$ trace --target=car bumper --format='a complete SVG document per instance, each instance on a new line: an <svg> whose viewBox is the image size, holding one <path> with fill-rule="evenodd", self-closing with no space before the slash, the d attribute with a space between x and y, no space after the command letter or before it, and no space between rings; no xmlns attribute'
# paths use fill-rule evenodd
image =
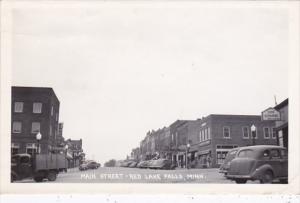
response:
<svg viewBox="0 0 300 203"><path fill-rule="evenodd" d="M231 179L244 179L251 180L254 178L252 176L246 175L227 175L229 174L225 175L226 178Z"/></svg>
<svg viewBox="0 0 300 203"><path fill-rule="evenodd" d="M224 174L228 172L228 170L219 169L219 173L224 173Z"/></svg>

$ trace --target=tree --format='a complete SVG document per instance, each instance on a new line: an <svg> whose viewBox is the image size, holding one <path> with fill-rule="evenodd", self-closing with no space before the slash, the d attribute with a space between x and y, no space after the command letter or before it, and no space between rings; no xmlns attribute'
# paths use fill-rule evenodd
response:
<svg viewBox="0 0 300 203"><path fill-rule="evenodd" d="M105 162L104 166L107 167L114 167L116 164L116 160L114 159L112 159L110 160L106 162Z"/></svg>

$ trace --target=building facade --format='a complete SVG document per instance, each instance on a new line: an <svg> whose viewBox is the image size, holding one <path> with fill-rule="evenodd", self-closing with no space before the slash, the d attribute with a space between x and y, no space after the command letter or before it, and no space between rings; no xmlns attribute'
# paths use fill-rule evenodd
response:
<svg viewBox="0 0 300 203"><path fill-rule="evenodd" d="M67 151L68 157L67 155L69 167L78 167L85 159L85 155L83 152L82 143L82 139L77 140L67 139L66 142L67 147Z"/></svg>
<svg viewBox="0 0 300 203"><path fill-rule="evenodd" d="M228 152L232 149L238 147L256 145L276 145L275 122L273 121L262 121L261 116L249 115L217 115L213 114L201 119L197 120L197 133L189 134L190 146L188 153L188 163L196 167L218 167L223 163ZM255 131L251 132L251 127L253 124L255 128Z"/></svg>
<svg viewBox="0 0 300 203"><path fill-rule="evenodd" d="M60 103L52 88L28 87L22 87L12 86L11 125L11 150L12 154L23 153L33 154L38 152L41 153L51 153L56 147L61 145L62 139L59 138L59 111ZM41 140L37 140L36 136L39 132L42 135Z"/></svg>
<svg viewBox="0 0 300 203"><path fill-rule="evenodd" d="M280 112L280 121L276 121L275 123L276 127L275 129L277 137L277 142L279 146L282 146L287 148L288 150L288 99L287 99L275 106L275 109Z"/></svg>

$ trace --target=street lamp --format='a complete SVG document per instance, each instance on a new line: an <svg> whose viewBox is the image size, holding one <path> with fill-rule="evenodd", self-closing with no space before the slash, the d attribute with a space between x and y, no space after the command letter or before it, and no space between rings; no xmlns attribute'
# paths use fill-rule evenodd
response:
<svg viewBox="0 0 300 203"><path fill-rule="evenodd" d="M188 170L188 154L190 146L189 142L186 147L186 167Z"/></svg>
<svg viewBox="0 0 300 203"><path fill-rule="evenodd" d="M252 145L255 145L256 133L256 126L253 124L251 127L251 131Z"/></svg>
<svg viewBox="0 0 300 203"><path fill-rule="evenodd" d="M38 134L36 136L37 141L38 145L37 153L39 154L40 152L40 141L42 137L42 135L39 131Z"/></svg>

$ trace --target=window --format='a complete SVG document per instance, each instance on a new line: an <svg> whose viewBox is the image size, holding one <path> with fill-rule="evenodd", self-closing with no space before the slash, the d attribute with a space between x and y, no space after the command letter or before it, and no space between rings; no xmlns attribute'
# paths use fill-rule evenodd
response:
<svg viewBox="0 0 300 203"><path fill-rule="evenodd" d="M53 136L52 135L52 125L50 125L49 132L49 137Z"/></svg>
<svg viewBox="0 0 300 203"><path fill-rule="evenodd" d="M263 153L263 157L265 157L269 158L270 154L270 151L269 150L265 150Z"/></svg>
<svg viewBox="0 0 300 203"><path fill-rule="evenodd" d="M22 123L20 122L14 121L13 124L13 133L21 133L22 127Z"/></svg>
<svg viewBox="0 0 300 203"><path fill-rule="evenodd" d="M53 116L54 108L52 105L51 110L51 116Z"/></svg>
<svg viewBox="0 0 300 203"><path fill-rule="evenodd" d="M207 127L204 132L205 132L205 140L209 139L208 138L208 134Z"/></svg>
<svg viewBox="0 0 300 203"><path fill-rule="evenodd" d="M22 157L20 159L20 163L29 163L30 162L30 158L27 156Z"/></svg>
<svg viewBox="0 0 300 203"><path fill-rule="evenodd" d="M202 139L202 134L200 129L199 134L199 140L201 143Z"/></svg>
<svg viewBox="0 0 300 203"><path fill-rule="evenodd" d="M239 152L238 157L246 157L253 158L254 156L254 152L252 150L246 149L247 150L243 150Z"/></svg>
<svg viewBox="0 0 300 203"><path fill-rule="evenodd" d="M34 133L36 133L40 132L40 123L38 122L33 122L32 124L32 128L31 132Z"/></svg>
<svg viewBox="0 0 300 203"><path fill-rule="evenodd" d="M203 142L204 140L204 130L201 130L202 137L201 138Z"/></svg>
<svg viewBox="0 0 300 203"><path fill-rule="evenodd" d="M23 104L25 103L21 102L15 102L14 105L14 112L19 113L23 112Z"/></svg>
<svg viewBox="0 0 300 203"><path fill-rule="evenodd" d="M42 103L38 103L37 102L33 103L33 113L42 113Z"/></svg>
<svg viewBox="0 0 300 203"><path fill-rule="evenodd" d="M17 154L18 154L20 146L18 143L12 143L11 147L11 151L12 155Z"/></svg>
<svg viewBox="0 0 300 203"><path fill-rule="evenodd" d="M217 151L217 164L223 164L227 155L228 152L226 151Z"/></svg>
<svg viewBox="0 0 300 203"><path fill-rule="evenodd" d="M210 128L208 128L208 139L211 139Z"/></svg>
<svg viewBox="0 0 300 203"><path fill-rule="evenodd" d="M245 139L249 139L249 128L247 127L243 127L243 138Z"/></svg>
<svg viewBox="0 0 300 203"><path fill-rule="evenodd" d="M272 128L272 138L275 139L276 139L276 132L275 128Z"/></svg>
<svg viewBox="0 0 300 203"><path fill-rule="evenodd" d="M265 139L269 139L270 137L270 131L268 127L265 127L263 128L264 132L264 137Z"/></svg>
<svg viewBox="0 0 300 203"><path fill-rule="evenodd" d="M32 155L34 155L37 151L37 147L35 143L27 143L26 148L26 153Z"/></svg>
<svg viewBox="0 0 300 203"><path fill-rule="evenodd" d="M228 127L223 127L223 137L227 139L230 138L230 128Z"/></svg>
<svg viewBox="0 0 300 203"><path fill-rule="evenodd" d="M280 154L278 149L272 149L270 152L271 158L274 159L280 159Z"/></svg>
<svg viewBox="0 0 300 203"><path fill-rule="evenodd" d="M281 151L280 149L281 155L282 158L287 158L287 151L283 149Z"/></svg>
<svg viewBox="0 0 300 203"><path fill-rule="evenodd" d="M251 130L251 138L256 139L258 138L257 131L257 127L256 129L253 133Z"/></svg>

